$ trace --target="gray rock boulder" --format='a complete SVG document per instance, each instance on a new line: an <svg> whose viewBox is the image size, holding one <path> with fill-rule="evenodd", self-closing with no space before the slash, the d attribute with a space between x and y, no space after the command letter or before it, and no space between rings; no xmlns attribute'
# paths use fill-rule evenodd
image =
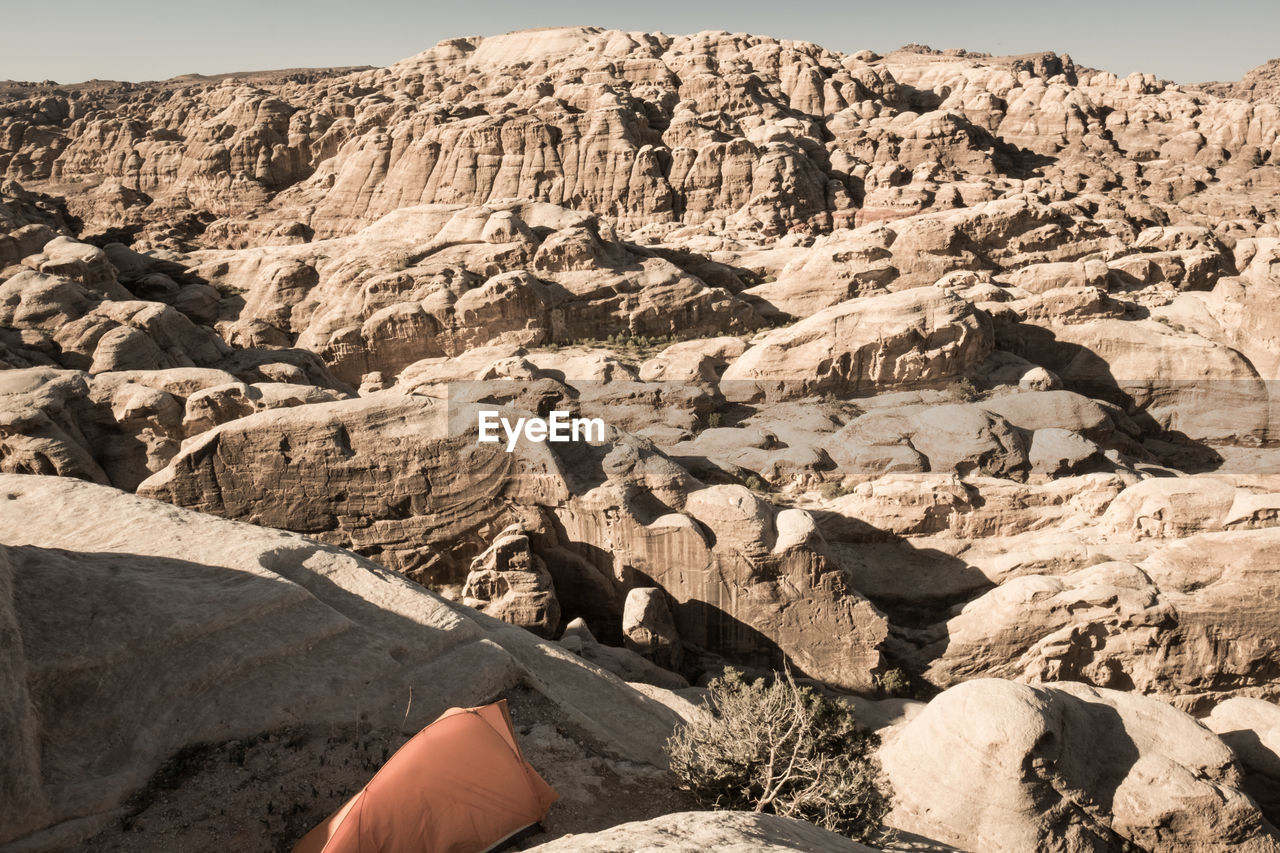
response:
<svg viewBox="0 0 1280 853"><path fill-rule="evenodd" d="M629 648L620 648L600 643L580 617L569 622L559 643L573 653L628 682L642 683L677 691L690 685L682 676L656 665Z"/></svg>
<svg viewBox="0 0 1280 853"><path fill-rule="evenodd" d="M954 404L933 407L910 417L914 432L910 441L915 449L927 458L931 471L954 471L961 475L980 473L990 476L1021 476L1028 465L1026 446L1021 434L1002 417L973 405Z"/></svg>
<svg viewBox="0 0 1280 853"><path fill-rule="evenodd" d="M678 672L683 660L683 648L669 607L661 590L653 587L631 589L628 593L624 605L622 627L626 647L664 668Z"/></svg>

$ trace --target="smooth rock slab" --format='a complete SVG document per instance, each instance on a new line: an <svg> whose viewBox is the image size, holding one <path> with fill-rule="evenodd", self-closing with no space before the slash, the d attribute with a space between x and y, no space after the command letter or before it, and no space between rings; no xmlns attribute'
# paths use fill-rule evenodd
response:
<svg viewBox="0 0 1280 853"><path fill-rule="evenodd" d="M804 822L772 815L738 812L686 812L667 815L647 821L623 824L597 833L568 836L531 848L542 853L657 853L705 853L710 850L728 853L781 853L785 851L806 851L810 853L872 853L875 849Z"/></svg>

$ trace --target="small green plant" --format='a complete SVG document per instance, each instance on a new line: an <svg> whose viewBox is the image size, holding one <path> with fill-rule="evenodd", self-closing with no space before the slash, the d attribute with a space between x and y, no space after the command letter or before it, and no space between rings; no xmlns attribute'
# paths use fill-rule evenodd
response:
<svg viewBox="0 0 1280 853"><path fill-rule="evenodd" d="M877 677L878 684L883 693L890 697L901 697L910 696L912 692L912 685L910 676L901 668L893 667Z"/></svg>
<svg viewBox="0 0 1280 853"><path fill-rule="evenodd" d="M847 487L840 483L828 481L823 484L820 490L821 497L826 500L833 500L851 494L854 490L853 486Z"/></svg>
<svg viewBox="0 0 1280 853"><path fill-rule="evenodd" d="M677 729L666 744L672 772L701 805L715 809L749 810L805 820L855 839L874 841L886 836L881 821L890 808L891 792L874 753L880 741L875 734L857 727L852 707L796 683L790 672L776 673L772 680L746 681L738 671L729 669L710 683L705 713Z"/></svg>
<svg viewBox="0 0 1280 853"><path fill-rule="evenodd" d="M721 413L717 412L711 412L707 419L707 427L713 429L722 427L723 419Z"/></svg>
<svg viewBox="0 0 1280 853"><path fill-rule="evenodd" d="M750 490L758 492L766 491L766 483L757 475L753 474L748 476L744 482L744 485Z"/></svg>
<svg viewBox="0 0 1280 853"><path fill-rule="evenodd" d="M964 402L973 402L981 398L981 392L973 382L968 377L963 377L951 383L947 388L948 395L957 400Z"/></svg>

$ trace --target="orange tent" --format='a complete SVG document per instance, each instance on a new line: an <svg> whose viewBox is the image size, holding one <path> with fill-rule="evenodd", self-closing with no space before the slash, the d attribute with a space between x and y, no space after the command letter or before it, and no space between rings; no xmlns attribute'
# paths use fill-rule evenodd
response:
<svg viewBox="0 0 1280 853"><path fill-rule="evenodd" d="M505 700L477 708L448 710L399 749L359 793L297 843L292 853L479 853L490 850L541 821L558 795L524 758L516 742Z"/></svg>

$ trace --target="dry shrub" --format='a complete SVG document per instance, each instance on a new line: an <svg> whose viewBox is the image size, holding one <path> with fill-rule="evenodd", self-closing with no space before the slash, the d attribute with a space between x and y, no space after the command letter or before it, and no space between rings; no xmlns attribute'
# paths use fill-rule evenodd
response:
<svg viewBox="0 0 1280 853"><path fill-rule="evenodd" d="M875 840L883 837L882 819L890 807L890 790L874 754L880 740L874 733L857 728L851 707L796 683L790 673L780 674L769 683L762 679L749 682L736 670L727 669L722 677L710 682L707 713L677 729L666 745L673 773L701 804L712 808L765 812L804 820L859 840Z"/></svg>

